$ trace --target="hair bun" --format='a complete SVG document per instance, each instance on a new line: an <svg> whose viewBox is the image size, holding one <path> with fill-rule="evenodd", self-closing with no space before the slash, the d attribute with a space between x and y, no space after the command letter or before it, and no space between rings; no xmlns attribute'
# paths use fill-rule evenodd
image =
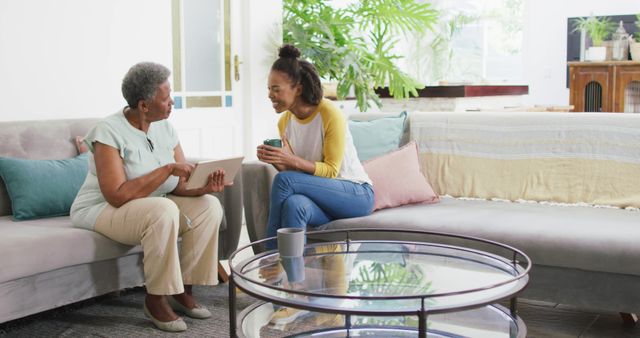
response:
<svg viewBox="0 0 640 338"><path fill-rule="evenodd" d="M294 46L289 44L286 44L279 48L279 57L282 58L290 58L295 59L299 58L301 54L299 49Z"/></svg>

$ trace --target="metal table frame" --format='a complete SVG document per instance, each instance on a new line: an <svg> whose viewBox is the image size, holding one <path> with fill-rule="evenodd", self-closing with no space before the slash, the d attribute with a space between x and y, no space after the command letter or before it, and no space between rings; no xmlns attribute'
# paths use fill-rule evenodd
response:
<svg viewBox="0 0 640 338"><path fill-rule="evenodd" d="M345 315L345 329L351 329L351 315L383 316L414 315L418 317L418 334L420 338L426 337L427 331L427 316L432 314L453 312L482 307L506 298L510 299L509 313L519 324L523 324L517 315L517 294L525 288L526 284L514 292L498 299L490 299L465 306L460 306L437 310L429 309L426 304L429 298L452 296L478 292L494 288L517 281L527 276L532 266L530 258L522 251L513 247L497 242L480 238L449 233L421 231L408 229L381 229L359 228L357 229L309 231L306 236L315 238L328 235L344 234L344 240L339 242L333 241L325 242L321 244L341 244L346 245L346 253L350 253L350 246L354 242L352 238L354 233L376 233L411 234L468 240L472 242L488 244L497 248L510 251L512 255L510 259L491 253L479 250L452 245L434 243L430 242L389 240L362 240L366 241L403 244L409 243L430 244L441 247L453 248L457 250L466 251L495 259L501 258L503 263L508 261L519 274L498 283L477 288L446 293L400 296L345 296L315 293L299 290L286 289L258 281L245 276L241 272L247 265L266 256L273 254L275 250L267 251L254 256L234 265L234 260L237 254L253 246L275 239L275 237L266 238L241 247L232 253L229 259L230 270L229 287L229 305L230 337L237 337L238 320L236 310L236 287L252 297L271 303L311 311ZM250 288L251 284L284 292L306 296L345 299L389 300L420 299L421 308L415 312L407 311L369 311L354 309L340 309L296 304L272 298L268 295L257 292ZM526 263L525 268L520 267L522 262ZM519 256L523 261L518 260Z"/></svg>

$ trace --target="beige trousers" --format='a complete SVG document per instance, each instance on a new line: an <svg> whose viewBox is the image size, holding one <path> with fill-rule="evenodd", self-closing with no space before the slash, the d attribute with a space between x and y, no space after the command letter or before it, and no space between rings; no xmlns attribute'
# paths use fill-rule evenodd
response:
<svg viewBox="0 0 640 338"><path fill-rule="evenodd" d="M218 281L217 271L218 255L218 231L223 215L222 207L217 198L211 195L205 195L197 197L186 197L167 195L167 197L149 197L132 200L118 208L108 205L98 217L94 229L109 238L126 245L137 245L141 244L144 256L143 260L146 289L149 294L160 295L180 294L184 292L184 285L216 285ZM177 243L178 236L183 237L179 251Z"/></svg>

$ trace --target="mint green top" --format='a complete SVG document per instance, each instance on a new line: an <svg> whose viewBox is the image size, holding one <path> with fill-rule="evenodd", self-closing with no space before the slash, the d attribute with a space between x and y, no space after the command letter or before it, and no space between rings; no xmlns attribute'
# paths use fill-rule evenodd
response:
<svg viewBox="0 0 640 338"><path fill-rule="evenodd" d="M93 142L99 142L117 149L124 163L124 170L128 181L144 175L159 167L175 162L174 149L179 143L177 133L168 121L164 120L151 123L147 133L135 128L129 123L122 110L98 122L88 133L84 138L90 150L89 163L89 172L72 205L70 211L71 220L74 226L93 230L97 217L108 203L100 190L93 153ZM176 188L179 178L171 175L166 181L149 196L163 196Z"/></svg>

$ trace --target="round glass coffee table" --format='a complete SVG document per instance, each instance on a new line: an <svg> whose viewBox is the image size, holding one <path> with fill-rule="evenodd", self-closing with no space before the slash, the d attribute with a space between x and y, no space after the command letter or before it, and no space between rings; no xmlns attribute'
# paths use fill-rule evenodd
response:
<svg viewBox="0 0 640 338"><path fill-rule="evenodd" d="M303 256L294 258L280 257L276 249L249 256L244 251L274 238L264 239L240 248L230 256L229 308L231 337L347 337L526 337L526 327L517 314L517 294L527 286L531 262L527 255L515 248L489 240L452 234L407 230L351 229L307 232L308 239ZM258 300L238 314L236 307L236 287ZM508 309L496 303L510 299ZM247 259L237 260L244 255Z"/></svg>

